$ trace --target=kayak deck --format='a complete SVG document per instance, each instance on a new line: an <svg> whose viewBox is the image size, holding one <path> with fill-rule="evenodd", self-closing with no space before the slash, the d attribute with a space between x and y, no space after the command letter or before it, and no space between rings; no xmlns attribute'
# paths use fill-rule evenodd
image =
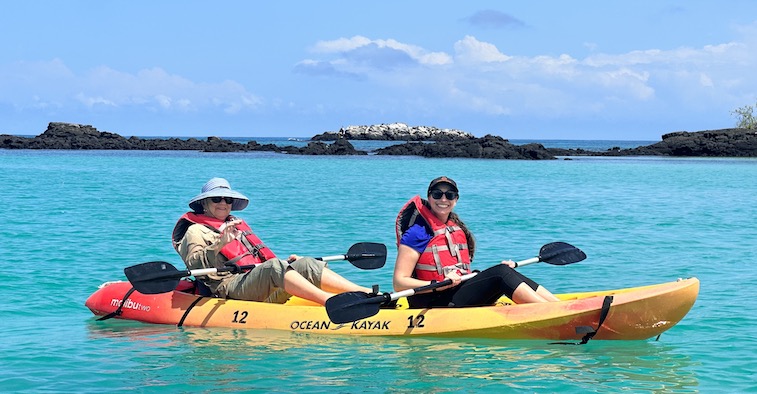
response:
<svg viewBox="0 0 757 394"><path fill-rule="evenodd" d="M560 302L521 304L510 304L506 298L494 306L459 308L409 309L401 302L398 307L381 309L376 316L350 323L337 324L330 321L324 307L296 298L285 304L277 304L204 297L177 290L168 293L147 295L134 291L122 302L131 285L127 282L107 282L88 298L85 304L95 315L102 316L115 312L122 303L121 314L114 317L148 323L206 327L225 327L251 329L267 329L325 334L402 336L408 335L518 339L578 340L584 335L575 331L579 327L597 328L606 296L613 296L606 319L593 339L623 340L640 340L655 337L674 326L688 313L698 296L699 282L695 277L660 284L622 289L558 295ZM183 281L178 289L191 287L188 281Z"/></svg>

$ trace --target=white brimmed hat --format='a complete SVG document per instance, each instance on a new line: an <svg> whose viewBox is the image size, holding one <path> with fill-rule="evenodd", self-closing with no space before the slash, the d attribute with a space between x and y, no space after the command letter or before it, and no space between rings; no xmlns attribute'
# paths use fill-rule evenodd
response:
<svg viewBox="0 0 757 394"><path fill-rule="evenodd" d="M237 211L245 209L249 203L249 199L247 197L240 193L231 189L229 182L223 178L212 178L202 186L202 193L191 199L188 206L195 212L202 212L203 208L201 203L204 199L212 197L230 197L234 198L231 209L233 211Z"/></svg>

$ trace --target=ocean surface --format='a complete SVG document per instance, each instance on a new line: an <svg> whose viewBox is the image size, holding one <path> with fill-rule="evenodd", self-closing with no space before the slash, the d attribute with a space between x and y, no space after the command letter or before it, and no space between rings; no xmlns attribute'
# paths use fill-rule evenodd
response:
<svg viewBox="0 0 757 394"><path fill-rule="evenodd" d="M355 157L301 156L263 152L243 153L0 150L1 250L5 261L0 273L0 392L98 393L103 392L322 392L326 393L507 392L636 393L757 392L757 297L757 159L626 157L620 158L576 157L571 160L517 161L368 156ZM175 222L207 179L221 175L252 200L241 214L277 254L340 255L354 242L384 242L390 249L386 268L364 272L343 261L329 266L353 281L389 290L395 253L393 226L397 211L413 194L424 193L429 180L441 174L457 180L461 196L456 210L478 237L475 268L484 268L506 258L520 260L535 256L543 244L560 240L580 247L589 258L566 267L537 264L520 270L555 293L640 286L696 276L702 281L699 299L686 317L656 341L592 341L583 346L560 346L541 341L323 336L302 333L186 328L112 320L97 322L83 301L105 281L124 280L123 268L146 261L166 260L181 268L181 261L170 245L170 234ZM627 147L628 141L560 141L564 147L613 146Z"/></svg>

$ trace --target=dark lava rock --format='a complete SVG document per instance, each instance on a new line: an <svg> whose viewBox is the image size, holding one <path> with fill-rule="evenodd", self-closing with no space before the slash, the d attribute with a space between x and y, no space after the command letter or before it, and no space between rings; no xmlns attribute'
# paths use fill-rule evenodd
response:
<svg viewBox="0 0 757 394"><path fill-rule="evenodd" d="M533 160L547 160L556 158L549 151L540 144L533 143L520 146L513 145L508 140L498 136L488 135L481 138L476 138L472 140L428 143L414 143L410 142L378 149L376 154L383 155L412 155L437 158L444 157L469 158L502 159Z"/></svg>
<svg viewBox="0 0 757 394"><path fill-rule="evenodd" d="M255 141L250 141L245 144L239 143L213 136L209 137L205 140L200 140L195 138L183 139L176 138L160 139L143 139L133 136L127 139L117 134L99 131L92 126L57 122L51 122L45 132L33 138L27 138L4 134L0 136L0 148L7 149L36 149L105 150L186 150L210 152L242 152L259 151L284 152L293 154L312 155L366 155L368 152L356 150L346 139L341 139L331 144L319 143L311 143L303 149L291 146L281 147L274 144L260 144Z"/></svg>
<svg viewBox="0 0 757 394"><path fill-rule="evenodd" d="M693 132L684 131L669 133L662 136L662 141L649 145L628 149L612 148L602 152L595 152L578 149L548 149L554 156L659 156L682 157L757 157L757 130L745 129L722 129Z"/></svg>
<svg viewBox="0 0 757 394"><path fill-rule="evenodd" d="M301 148L291 147L287 147L286 151L289 153L305 155L368 155L365 151L356 150L350 142L343 138L336 140L333 144L328 144L318 141L309 142L307 146Z"/></svg>
<svg viewBox="0 0 757 394"><path fill-rule="evenodd" d="M757 130L739 129L723 129L694 132L675 132L662 135L662 141L651 145L628 149L612 148L602 152L598 152L581 149L566 149L548 148L536 143L517 146L498 136L488 135L481 138L470 138L456 134L455 139L432 142L409 142L378 149L376 155L409 155L427 157L446 157L533 160L545 160L554 159L558 156L628 156L757 157ZM0 135L0 149L65 149L78 150L87 149L110 150L188 150L210 152L240 152L265 151L305 155L367 155L365 151L356 150L345 133L338 135L334 143L328 144L318 141L310 142L306 147L280 146L273 144L260 144L253 140L243 144L216 137L209 137L205 140L193 138L143 139L136 137L125 138L115 133L101 132L88 125L55 122L51 122L45 132L33 138L28 138L5 134ZM440 129L423 127L424 133ZM396 123L391 130L402 129Z"/></svg>

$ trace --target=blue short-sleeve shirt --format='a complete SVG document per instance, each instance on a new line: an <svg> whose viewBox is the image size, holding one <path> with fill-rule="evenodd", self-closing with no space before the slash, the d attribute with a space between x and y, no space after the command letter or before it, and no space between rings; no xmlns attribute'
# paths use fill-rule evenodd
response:
<svg viewBox="0 0 757 394"><path fill-rule="evenodd" d="M414 224L405 231L402 235L400 239L400 244L405 245L411 248L419 253L423 253L431 239L431 235L427 232L424 226L419 224Z"/></svg>

